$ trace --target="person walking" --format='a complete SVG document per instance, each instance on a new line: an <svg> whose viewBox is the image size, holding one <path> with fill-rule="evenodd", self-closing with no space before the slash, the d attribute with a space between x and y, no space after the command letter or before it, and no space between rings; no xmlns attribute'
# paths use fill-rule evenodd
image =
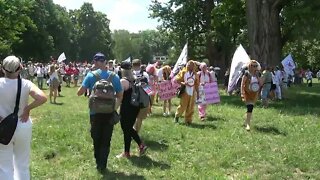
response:
<svg viewBox="0 0 320 180"><path fill-rule="evenodd" d="M56 104L56 99L58 94L58 90L60 83L59 81L58 70L56 70L56 66L54 64L50 65L50 66L48 74L49 72L49 80L50 94L49 92L50 103L52 103ZM53 103L52 100L52 96L53 98Z"/></svg>
<svg viewBox="0 0 320 180"><path fill-rule="evenodd" d="M95 112L91 110L90 111L91 136L93 140L94 151L94 155L96 162L96 166L97 170L101 173L105 172L107 165L108 158L110 150L110 146L114 125L115 124L110 123L113 113L107 114L103 114ZM93 62L97 70L93 71L92 73L88 73L83 82L81 86L78 90L77 95L80 96L84 94L88 89L92 90L96 81L98 81L97 77L93 74L99 74L100 79L108 79L111 74L106 68L106 59L105 55L101 53L96 53L93 58ZM118 108L122 100L123 93L120 81L118 75L114 74L111 80L115 93L116 99L115 111Z"/></svg>
<svg viewBox="0 0 320 180"><path fill-rule="evenodd" d="M140 137L137 132L133 127L140 110L140 108L132 105L131 105L132 83L133 85L135 79L131 70L131 66L132 67L130 62L126 62L124 61L121 65L121 69L122 79L120 80L123 91L124 89L123 97L120 109L120 122L124 137L124 152L123 152L117 156L119 158L124 157L128 158L131 156L130 152L131 140L133 139L137 144L139 148L139 153L141 157L146 151L147 147L142 142Z"/></svg>
<svg viewBox="0 0 320 180"><path fill-rule="evenodd" d="M185 92L183 92L180 99L180 103L176 111L174 120L177 124L180 116L185 112L185 122L187 125L191 125L193 116L195 103L195 98L199 99L199 78L197 74L196 73L196 62L192 60L189 60L185 68L178 73L175 77L175 79L181 86L185 86Z"/></svg>
<svg viewBox="0 0 320 180"><path fill-rule="evenodd" d="M213 82L213 79L210 73L207 69L207 67L206 63L202 62L200 65L200 71L197 73L199 77L200 84L199 89L201 88L203 90L206 83L210 83ZM206 117L206 111L207 105L205 104L199 104L198 107L198 112L201 121L204 121Z"/></svg>
<svg viewBox="0 0 320 180"><path fill-rule="evenodd" d="M255 60L250 60L249 64L248 65L248 71L246 71L242 78L241 85L241 97L242 99L245 103L247 108L245 124L244 123L246 131L250 131L250 127L254 105L258 98L258 96L262 83L258 75L259 63Z"/></svg>
<svg viewBox="0 0 320 180"><path fill-rule="evenodd" d="M30 111L46 102L48 97L34 84L30 81L25 79L20 79L19 74L22 67L19 59L15 56L8 56L3 61L2 71L4 72L5 76L0 79L0 92L1 96L0 105L0 122L6 117L14 111L18 88L18 83L21 83L20 102L19 101L18 120L16 129L12 138L8 145L0 144L0 180L30 180L30 157L32 134L32 121L30 115ZM29 96L34 100L29 102Z"/></svg>
<svg viewBox="0 0 320 180"><path fill-rule="evenodd" d="M269 104L268 99L269 94L271 89L272 81L272 73L270 72L271 68L269 67L268 67L263 71L262 78L263 84L261 92L262 106L265 108L267 108Z"/></svg>

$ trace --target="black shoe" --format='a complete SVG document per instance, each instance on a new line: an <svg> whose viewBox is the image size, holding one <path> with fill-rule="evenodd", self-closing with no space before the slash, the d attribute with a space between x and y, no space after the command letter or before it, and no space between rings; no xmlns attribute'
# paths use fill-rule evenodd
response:
<svg viewBox="0 0 320 180"><path fill-rule="evenodd" d="M102 167L97 167L97 171L101 174L105 174L107 171L107 169Z"/></svg>

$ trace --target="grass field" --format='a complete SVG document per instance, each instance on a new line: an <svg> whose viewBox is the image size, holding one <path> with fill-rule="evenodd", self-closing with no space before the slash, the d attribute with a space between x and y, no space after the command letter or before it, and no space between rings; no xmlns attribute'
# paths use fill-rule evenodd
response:
<svg viewBox="0 0 320 180"><path fill-rule="evenodd" d="M280 102L272 102L269 109L260 108L259 102L254 110L251 132L246 132L242 126L246 109L239 97L228 96L221 90L221 104L208 107L208 119L204 122L200 122L196 112L192 126L186 126L182 123L178 124L173 123L173 117L162 118L161 103L154 105L153 115L145 120L142 128L141 135L144 141L149 148L146 156L138 157L136 144L132 142L131 150L134 156L128 159L117 159L116 155L123 151L123 136L119 123L114 129L108 165L109 173L103 176L96 171L94 162L92 141L89 132L89 121L86 97L76 97L76 88L63 88L63 97L57 99L62 105L55 105L47 103L32 112L33 122L33 135L31 165L32 179L56 179L60 180L93 179L320 179L320 133L319 129L320 101L320 84L315 84L311 89L304 85L289 88L287 95L288 99ZM178 100L173 103L177 106Z"/></svg>

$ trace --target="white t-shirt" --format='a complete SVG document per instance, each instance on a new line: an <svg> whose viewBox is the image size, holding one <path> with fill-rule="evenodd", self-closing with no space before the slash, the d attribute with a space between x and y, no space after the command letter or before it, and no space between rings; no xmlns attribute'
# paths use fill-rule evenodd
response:
<svg viewBox="0 0 320 180"><path fill-rule="evenodd" d="M163 69L161 68L159 69L157 69L158 82L159 81L163 81Z"/></svg>
<svg viewBox="0 0 320 180"><path fill-rule="evenodd" d="M43 67L37 67L36 71L37 77L44 77L44 74L45 72Z"/></svg>
<svg viewBox="0 0 320 180"><path fill-rule="evenodd" d="M195 75L192 71L191 74L189 71L185 73L184 77L184 81L187 85L188 83L188 86L186 86L186 92L189 96L193 96L194 91L195 79Z"/></svg>
<svg viewBox="0 0 320 180"><path fill-rule="evenodd" d="M0 78L0 92L1 96L0 105L0 115L3 119L4 118L10 114L13 113L15 105L18 84L17 79ZM28 104L29 95L31 88L33 84L30 80L22 79L21 91L21 95L19 107L19 113L18 111L19 118L22 114L24 109Z"/></svg>
<svg viewBox="0 0 320 180"><path fill-rule="evenodd" d="M211 71L209 72L211 75L212 81L216 82L217 80L215 71Z"/></svg>

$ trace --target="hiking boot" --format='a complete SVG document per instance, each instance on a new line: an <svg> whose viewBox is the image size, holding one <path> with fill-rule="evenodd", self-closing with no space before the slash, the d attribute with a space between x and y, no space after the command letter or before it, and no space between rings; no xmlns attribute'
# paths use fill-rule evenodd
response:
<svg viewBox="0 0 320 180"><path fill-rule="evenodd" d="M116 156L118 158L130 158L130 153L128 152L124 152Z"/></svg>
<svg viewBox="0 0 320 180"><path fill-rule="evenodd" d="M148 147L145 145L141 144L139 147L139 155L141 156L145 155L146 151Z"/></svg>
<svg viewBox="0 0 320 180"><path fill-rule="evenodd" d="M175 115L174 122L177 123L179 122L179 117L176 117Z"/></svg>

